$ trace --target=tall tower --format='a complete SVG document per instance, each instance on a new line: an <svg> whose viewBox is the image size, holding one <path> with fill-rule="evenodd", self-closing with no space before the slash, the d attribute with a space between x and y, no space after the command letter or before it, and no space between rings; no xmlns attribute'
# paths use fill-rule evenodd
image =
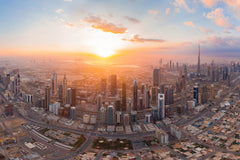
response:
<svg viewBox="0 0 240 160"><path fill-rule="evenodd" d="M198 84L196 84L193 89L193 98L194 98L196 102L195 105L197 106L199 103L199 88Z"/></svg>
<svg viewBox="0 0 240 160"><path fill-rule="evenodd" d="M122 108L121 106L122 110L122 111L126 111L126 84L125 80L122 84Z"/></svg>
<svg viewBox="0 0 240 160"><path fill-rule="evenodd" d="M153 72L153 86L159 86L160 84L160 69L154 69Z"/></svg>
<svg viewBox="0 0 240 160"><path fill-rule="evenodd" d="M64 75L63 82L63 103L67 104L65 103L67 103L67 82L66 75Z"/></svg>
<svg viewBox="0 0 240 160"><path fill-rule="evenodd" d="M164 94L159 93L158 96L158 109L157 107L158 113L158 119L164 119L165 117L165 105Z"/></svg>
<svg viewBox="0 0 240 160"><path fill-rule="evenodd" d="M198 63L197 70L197 74L200 75L200 43L198 46Z"/></svg>
<svg viewBox="0 0 240 160"><path fill-rule="evenodd" d="M111 96L116 96L117 94L117 75L115 74L111 75L110 76L110 88Z"/></svg>
<svg viewBox="0 0 240 160"><path fill-rule="evenodd" d="M71 105L76 106L76 88L72 87L71 90Z"/></svg>
<svg viewBox="0 0 240 160"><path fill-rule="evenodd" d="M71 104L70 105L72 104L71 99L72 101L72 95L71 90L72 92L71 88L68 88L67 91L67 104Z"/></svg>
<svg viewBox="0 0 240 160"><path fill-rule="evenodd" d="M63 86L61 82L60 81L59 88L59 99L62 103L63 99Z"/></svg>
<svg viewBox="0 0 240 160"><path fill-rule="evenodd" d="M58 94L57 93L57 74L54 70L53 72L52 83L52 88L51 86L52 91L52 95Z"/></svg>
<svg viewBox="0 0 240 160"><path fill-rule="evenodd" d="M50 91L51 89L48 85L45 89L45 110L46 112L49 108L50 102Z"/></svg>
<svg viewBox="0 0 240 160"><path fill-rule="evenodd" d="M99 123L101 126L105 125L106 119L106 111L105 107L102 106L100 109L99 114Z"/></svg>
<svg viewBox="0 0 240 160"><path fill-rule="evenodd" d="M114 125L114 107L111 105L109 105L107 111L107 124L110 125Z"/></svg>
<svg viewBox="0 0 240 160"><path fill-rule="evenodd" d="M138 95L137 90L138 92L137 82L136 77L133 82L134 83L133 90L133 110L136 111L137 109Z"/></svg>

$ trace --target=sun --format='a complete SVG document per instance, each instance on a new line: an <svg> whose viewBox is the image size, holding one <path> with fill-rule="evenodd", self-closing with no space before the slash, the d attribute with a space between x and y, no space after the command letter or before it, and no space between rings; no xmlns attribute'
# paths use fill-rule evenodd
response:
<svg viewBox="0 0 240 160"><path fill-rule="evenodd" d="M123 36L110 33L102 32L97 30L93 30L88 36L85 40L84 43L88 44L86 45L90 52L101 57L106 58L115 55L120 50L125 47L125 41L122 40L122 37Z"/></svg>
<svg viewBox="0 0 240 160"><path fill-rule="evenodd" d="M115 51L113 49L105 47L97 47L95 50L95 54L97 54L97 55L105 58L111 56L115 54Z"/></svg>

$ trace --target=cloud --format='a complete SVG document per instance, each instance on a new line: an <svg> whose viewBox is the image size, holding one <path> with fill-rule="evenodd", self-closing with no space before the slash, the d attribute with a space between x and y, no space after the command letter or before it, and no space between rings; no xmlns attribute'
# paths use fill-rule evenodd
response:
<svg viewBox="0 0 240 160"><path fill-rule="evenodd" d="M159 11L151 9L147 11L149 12L148 13L152 15L157 16L159 13Z"/></svg>
<svg viewBox="0 0 240 160"><path fill-rule="evenodd" d="M233 11L234 15L235 13L236 18L240 19L239 18L240 14L240 0L201 0L202 4L203 3L205 7L212 8L218 4L218 3L222 2L229 6Z"/></svg>
<svg viewBox="0 0 240 160"><path fill-rule="evenodd" d="M228 34L232 33L230 32L229 31L225 29L224 32L224 33Z"/></svg>
<svg viewBox="0 0 240 160"><path fill-rule="evenodd" d="M231 18L227 17L225 17L223 13L223 9L222 8L218 8L213 11L207 14L206 17L209 19L213 19L217 25L230 29L232 29L234 26L231 21Z"/></svg>
<svg viewBox="0 0 240 160"><path fill-rule="evenodd" d="M170 15L171 13L170 8L166 8L165 13L166 15Z"/></svg>
<svg viewBox="0 0 240 160"><path fill-rule="evenodd" d="M206 33L210 33L213 32L213 31L200 26L198 27Z"/></svg>
<svg viewBox="0 0 240 160"><path fill-rule="evenodd" d="M138 42L142 43L147 42L154 42L161 43L165 42L165 40L159 39L147 39L143 38L138 35L134 35L129 39L123 39L121 40L133 42Z"/></svg>
<svg viewBox="0 0 240 160"><path fill-rule="evenodd" d="M110 32L116 34L122 34L127 32L127 28L120 26L118 26L112 23L110 23L106 21L101 19L101 18L94 16L89 16L91 17L86 17L83 21L87 23L91 23L92 24L91 27L97 29L99 29L105 32Z"/></svg>
<svg viewBox="0 0 240 160"><path fill-rule="evenodd" d="M208 37L205 38L207 39L201 42L211 46L221 46L226 48L227 47L229 48L230 46L230 48L233 47L233 48L236 47L240 46L240 38L232 36L225 37L221 37L215 35Z"/></svg>
<svg viewBox="0 0 240 160"><path fill-rule="evenodd" d="M87 23L99 23L103 20L101 18L94 16L88 16L90 17L85 17L85 19L83 21Z"/></svg>
<svg viewBox="0 0 240 160"><path fill-rule="evenodd" d="M72 0L63 0L66 2L72 2Z"/></svg>
<svg viewBox="0 0 240 160"><path fill-rule="evenodd" d="M139 23L141 22L137 19L127 16L125 16L125 20L126 19L131 22L134 23Z"/></svg>
<svg viewBox="0 0 240 160"><path fill-rule="evenodd" d="M60 14L64 12L64 10L62 9L58 9L57 8L56 13Z"/></svg>
<svg viewBox="0 0 240 160"><path fill-rule="evenodd" d="M204 5L206 7L211 8L216 5L219 0L201 0L201 1Z"/></svg>
<svg viewBox="0 0 240 160"><path fill-rule="evenodd" d="M187 22L184 22L184 25L195 27L195 24L191 21Z"/></svg>
<svg viewBox="0 0 240 160"><path fill-rule="evenodd" d="M238 26L237 29L238 32L240 32L240 26Z"/></svg>
<svg viewBox="0 0 240 160"><path fill-rule="evenodd" d="M102 30L102 31L106 32L110 32L116 34L121 34L126 33L127 29L128 28L120 27L119 27L112 23L111 23L104 22L100 23L92 25L93 28Z"/></svg>
<svg viewBox="0 0 240 160"><path fill-rule="evenodd" d="M187 11L191 13L195 11L192 9L190 9L185 0L175 0L175 2L173 3L175 7L179 8L183 8Z"/></svg>
<svg viewBox="0 0 240 160"><path fill-rule="evenodd" d="M71 23L66 23L66 26L72 28L73 28L75 27L76 26Z"/></svg>

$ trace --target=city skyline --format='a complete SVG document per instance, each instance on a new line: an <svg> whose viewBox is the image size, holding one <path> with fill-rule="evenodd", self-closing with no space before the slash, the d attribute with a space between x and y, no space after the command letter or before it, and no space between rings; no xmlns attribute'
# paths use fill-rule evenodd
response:
<svg viewBox="0 0 240 160"><path fill-rule="evenodd" d="M206 160L240 160L240 154L240 24L240 0L1 0L0 6L0 160L128 160L156 160L160 159L175 160L191 160L195 159Z"/></svg>

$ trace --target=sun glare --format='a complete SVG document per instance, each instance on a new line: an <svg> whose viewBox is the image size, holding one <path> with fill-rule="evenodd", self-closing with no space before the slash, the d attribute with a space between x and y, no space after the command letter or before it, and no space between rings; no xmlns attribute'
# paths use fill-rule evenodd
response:
<svg viewBox="0 0 240 160"><path fill-rule="evenodd" d="M113 55L114 53L115 55L115 51L113 49L101 47L100 48L96 48L95 50L95 54L97 54L97 55L105 58Z"/></svg>
<svg viewBox="0 0 240 160"><path fill-rule="evenodd" d="M92 35L88 37L85 42L89 47L87 48L91 48L91 52L101 57L103 57L105 58L113 55L116 54L117 50L118 50L124 47L125 42L123 40L122 42L122 37L119 35L114 35L110 33L105 33L98 31L94 30L93 33L95 34L90 34Z"/></svg>

